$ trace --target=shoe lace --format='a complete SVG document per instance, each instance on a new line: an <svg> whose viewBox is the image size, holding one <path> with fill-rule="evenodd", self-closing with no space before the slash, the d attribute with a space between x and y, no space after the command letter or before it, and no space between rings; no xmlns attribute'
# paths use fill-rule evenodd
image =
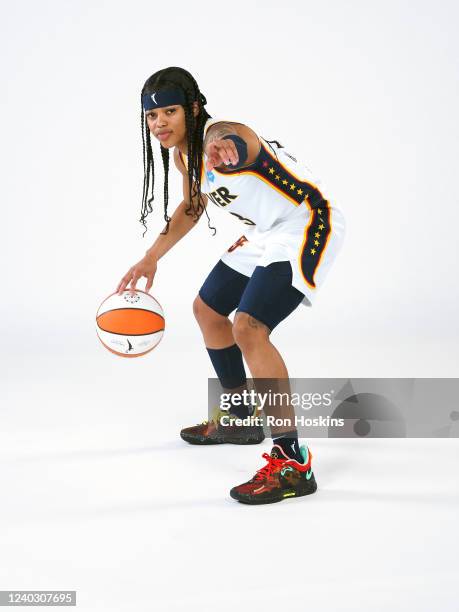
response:
<svg viewBox="0 0 459 612"><path fill-rule="evenodd" d="M275 468L280 467L285 461L285 459L281 459L273 457L267 453L263 453L262 457L267 461L266 465L257 471L253 479L255 481L259 481L267 479L271 474Z"/></svg>

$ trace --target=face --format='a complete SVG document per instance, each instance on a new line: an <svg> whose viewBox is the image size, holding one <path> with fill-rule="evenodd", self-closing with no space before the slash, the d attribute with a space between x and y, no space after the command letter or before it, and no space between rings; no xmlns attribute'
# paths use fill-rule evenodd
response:
<svg viewBox="0 0 459 612"><path fill-rule="evenodd" d="M186 133L184 109L181 105L174 105L172 106L162 107L147 111L145 113L148 127L152 135L159 140L163 147L168 148L172 147L183 141L186 137Z"/></svg>
<svg viewBox="0 0 459 612"><path fill-rule="evenodd" d="M184 108L180 105L170 105L172 106L162 107L147 111L145 113L148 127L152 135L160 141L161 145L165 148L169 148L186 143L186 129ZM195 117L198 109L196 105L193 109Z"/></svg>

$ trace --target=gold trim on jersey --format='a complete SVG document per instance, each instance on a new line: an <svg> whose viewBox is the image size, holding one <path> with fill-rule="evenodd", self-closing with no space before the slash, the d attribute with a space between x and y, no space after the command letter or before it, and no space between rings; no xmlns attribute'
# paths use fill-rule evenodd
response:
<svg viewBox="0 0 459 612"><path fill-rule="evenodd" d="M299 267L303 278L306 283L311 289L315 289L314 276L320 264L332 233L331 210L327 205L326 207L312 209L311 212L309 222L305 229L304 238L300 250L298 260Z"/></svg>
<svg viewBox="0 0 459 612"><path fill-rule="evenodd" d="M283 196L287 197L295 206L300 206L303 202L298 202L292 198L289 194L276 187L276 185L273 185L270 181L266 179L258 173L253 171L248 170L244 172L239 172L238 174L252 175L261 180L265 183L270 187L271 187ZM227 174L223 173L216 171L220 174ZM235 173L230 173L233 174Z"/></svg>
<svg viewBox="0 0 459 612"><path fill-rule="evenodd" d="M264 181L264 182L297 206L306 201L312 209L318 206L327 207L328 203L324 198L317 186L311 182L299 177L275 157L274 157L261 140L260 141L261 145L259 154L254 162L246 167L233 170L229 169L223 172L216 168L212 169L219 175L238 176L250 174Z"/></svg>

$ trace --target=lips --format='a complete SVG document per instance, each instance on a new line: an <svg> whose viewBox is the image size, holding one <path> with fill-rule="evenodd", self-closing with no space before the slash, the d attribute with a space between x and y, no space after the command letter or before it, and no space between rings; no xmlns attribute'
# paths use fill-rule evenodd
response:
<svg viewBox="0 0 459 612"><path fill-rule="evenodd" d="M164 141L165 140L170 136L172 132L171 131L167 131L167 132L158 133L158 135L157 136L160 141Z"/></svg>

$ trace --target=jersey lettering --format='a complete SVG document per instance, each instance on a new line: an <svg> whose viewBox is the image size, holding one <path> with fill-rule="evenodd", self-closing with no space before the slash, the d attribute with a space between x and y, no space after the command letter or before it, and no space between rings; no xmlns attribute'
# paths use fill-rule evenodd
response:
<svg viewBox="0 0 459 612"><path fill-rule="evenodd" d="M231 201L237 198L237 195L230 194L229 190L225 187L220 187L214 191L208 193L208 195L212 201L212 202L221 207L224 207L231 203Z"/></svg>
<svg viewBox="0 0 459 612"><path fill-rule="evenodd" d="M253 221L238 214L230 211L229 210L230 214L231 214L235 216L241 221L245 224L248 225L254 226L256 225Z"/></svg>

